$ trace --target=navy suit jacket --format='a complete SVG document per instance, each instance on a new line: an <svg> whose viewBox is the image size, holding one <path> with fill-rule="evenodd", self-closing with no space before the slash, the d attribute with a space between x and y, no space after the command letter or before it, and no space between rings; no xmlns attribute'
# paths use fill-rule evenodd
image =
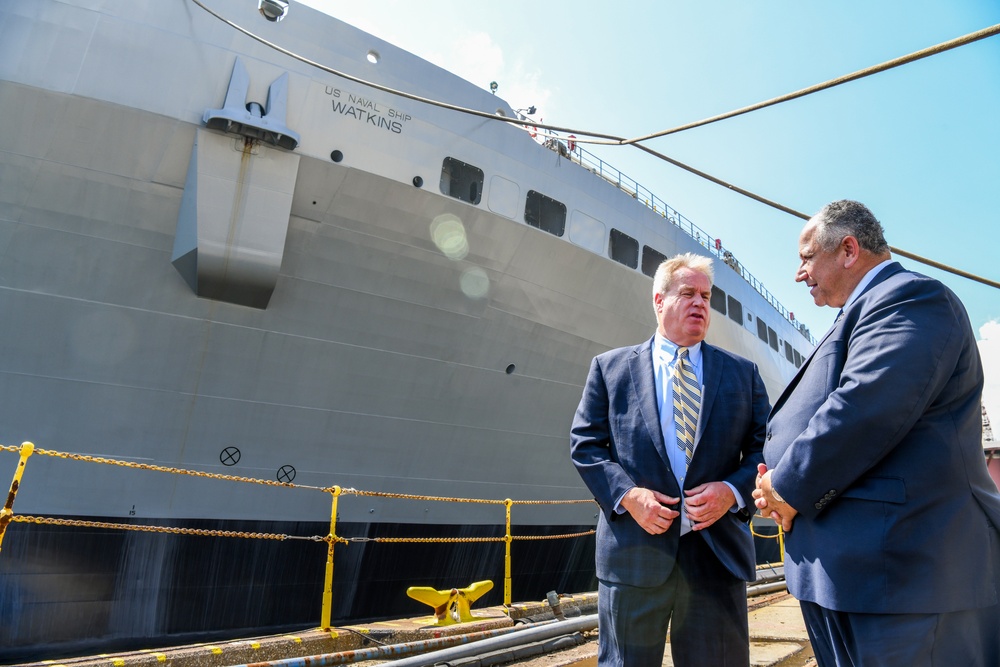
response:
<svg viewBox="0 0 1000 667"><path fill-rule="evenodd" d="M881 613L937 613L982 607L996 602L993 548L997 548L995 525L1000 527L1000 496L986 469L981 442L981 397L983 374L975 339L966 311L956 296L941 283L891 264L884 268L835 323L776 402L770 416L764 453L774 487L799 513L785 539L785 571L789 591L798 598L838 611Z"/></svg>
<svg viewBox="0 0 1000 667"><path fill-rule="evenodd" d="M605 582L648 587L664 583L674 567L680 535L679 520L662 535L649 535L628 513L616 514L613 504L629 489L636 486L652 489L673 497L682 495L670 466L660 425L650 339L641 345L616 349L595 357L571 429L571 454L574 464L602 510L598 520L596 547L597 578ZM701 533L724 566L737 577L747 581L755 579L755 560L752 536L746 523L754 508L751 494L755 486L756 466L760 461L769 402L755 363L702 342L704 390L694 453L685 480L686 489L711 481L729 481L742 495L748 510L728 513Z"/></svg>

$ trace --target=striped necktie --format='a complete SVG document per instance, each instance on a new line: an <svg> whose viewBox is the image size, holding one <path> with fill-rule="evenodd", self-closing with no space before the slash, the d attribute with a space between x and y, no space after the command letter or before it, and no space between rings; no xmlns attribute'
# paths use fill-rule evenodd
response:
<svg viewBox="0 0 1000 667"><path fill-rule="evenodd" d="M679 347L672 373L673 397L673 409L677 444L685 453L686 465L690 464L694 448L695 436L700 408L701 396L700 388L693 368L688 359L688 349L684 347Z"/></svg>

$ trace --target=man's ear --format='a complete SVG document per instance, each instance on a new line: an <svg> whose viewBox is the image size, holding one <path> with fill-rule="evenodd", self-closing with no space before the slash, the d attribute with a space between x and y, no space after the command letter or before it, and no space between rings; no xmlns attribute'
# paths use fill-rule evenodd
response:
<svg viewBox="0 0 1000 667"><path fill-rule="evenodd" d="M858 241L855 237L848 235L842 240L841 249L844 254L844 268L849 269L857 262L860 257L860 245Z"/></svg>

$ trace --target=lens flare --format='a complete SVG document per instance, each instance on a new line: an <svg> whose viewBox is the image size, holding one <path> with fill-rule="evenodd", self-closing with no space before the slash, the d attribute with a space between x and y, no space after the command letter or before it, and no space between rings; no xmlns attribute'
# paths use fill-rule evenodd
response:
<svg viewBox="0 0 1000 667"><path fill-rule="evenodd" d="M460 279L460 287L463 293L470 298L479 299L485 298L488 294L490 282L486 272L481 268L475 266L464 271Z"/></svg>
<svg viewBox="0 0 1000 667"><path fill-rule="evenodd" d="M434 219L430 226L431 238L440 251L449 259L458 260L465 258L469 251L469 246L464 226L459 218L451 214L442 214Z"/></svg>

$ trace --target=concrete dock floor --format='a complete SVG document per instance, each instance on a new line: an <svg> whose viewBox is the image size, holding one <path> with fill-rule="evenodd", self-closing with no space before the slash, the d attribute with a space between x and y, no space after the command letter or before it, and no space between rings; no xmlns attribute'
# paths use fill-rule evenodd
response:
<svg viewBox="0 0 1000 667"><path fill-rule="evenodd" d="M756 599L750 598L749 625L751 640L750 654L752 667L817 667L807 635L798 602L785 592ZM597 632L589 633L587 643L576 647L515 663L519 667L597 667ZM673 667L668 642L662 667Z"/></svg>
<svg viewBox="0 0 1000 667"><path fill-rule="evenodd" d="M552 615L546 602L513 605L508 615L502 607L473 609L474 622L438 627L431 616L338 627L327 631L313 629L295 633L222 642L19 664L34 667L223 667L338 654L337 662L373 665L386 662L390 656L371 654L386 650L384 646L425 644L430 648L444 648L448 642L461 643L512 627L517 620ZM750 598L749 621L751 641L751 662L754 667L814 667L815 663L797 601L783 591ZM512 663L520 667L587 667L596 665L597 631L585 633L583 643L575 647ZM596 593L562 596L562 606L568 616L596 614ZM673 667L668 644L663 666Z"/></svg>

